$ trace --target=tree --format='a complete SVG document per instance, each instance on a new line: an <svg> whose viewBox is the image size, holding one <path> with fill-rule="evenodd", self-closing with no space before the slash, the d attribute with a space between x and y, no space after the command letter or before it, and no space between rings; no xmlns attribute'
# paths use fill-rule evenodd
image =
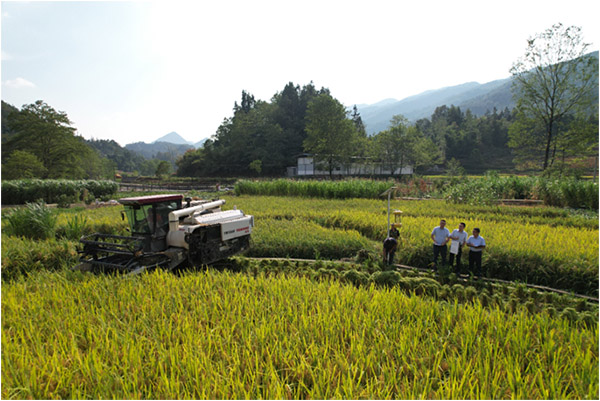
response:
<svg viewBox="0 0 600 401"><path fill-rule="evenodd" d="M513 78L513 96L516 102L517 114L517 124L511 127L509 145L525 159L528 152L536 152L541 160L543 170L551 167L555 159L556 151L570 142L566 137L570 133L565 121L571 116L579 116L593 113L593 105L598 99L598 59L585 53L589 45L583 42L580 28L575 26L565 27L561 24L557 24L529 39L527 49L523 57L515 62L510 71Z"/></svg>
<svg viewBox="0 0 600 401"><path fill-rule="evenodd" d="M10 113L8 124L10 129L14 134L2 145L3 154L11 154L16 150L24 151L36 156L42 163L46 172L42 178L73 178L78 179L90 177L90 173L97 174L103 169L98 165L100 158L85 142L81 137L75 135L76 130L64 112L57 111L41 100L39 100L32 104L26 105L17 113Z"/></svg>
<svg viewBox="0 0 600 401"><path fill-rule="evenodd" d="M2 179L36 178L40 178L44 176L46 172L46 170L41 161L34 155L28 152L17 150L11 153L6 162L2 167Z"/></svg>
<svg viewBox="0 0 600 401"><path fill-rule="evenodd" d="M261 175L260 174L262 170L262 161L259 159L255 159L257 160L253 160L249 165L249 169L255 171L257 175Z"/></svg>
<svg viewBox="0 0 600 401"><path fill-rule="evenodd" d="M390 169L392 176L397 169L401 172L404 167L411 165L415 167L430 164L439 152L431 139L425 137L421 131L415 126L410 126L407 119L401 115L397 115L392 118L388 130L381 132L375 136L375 141L379 156L384 166Z"/></svg>
<svg viewBox="0 0 600 401"><path fill-rule="evenodd" d="M242 94L241 106L238 105L237 102L234 102L234 112L238 112L240 111L244 113L248 113L255 106L256 102L254 96L244 90L243 89Z"/></svg>
<svg viewBox="0 0 600 401"><path fill-rule="evenodd" d="M160 160L156 168L155 175L158 177L166 176L170 174L171 170L171 163L167 161L163 160Z"/></svg>
<svg viewBox="0 0 600 401"><path fill-rule="evenodd" d="M304 142L305 151L313 153L317 165L324 165L327 169L332 179L334 169L339 167L351 157L356 149L358 136L352 120L348 119L345 108L342 104L327 93L322 93L309 103L306 116L307 120L306 127L307 137Z"/></svg>
<svg viewBox="0 0 600 401"><path fill-rule="evenodd" d="M447 162L446 167L446 174L449 176L453 177L457 176L461 176L465 174L465 171L458 160L454 158L452 158Z"/></svg>
<svg viewBox="0 0 600 401"><path fill-rule="evenodd" d="M19 111L17 108L1 100L1 141L3 145L10 138L15 134L10 127L10 122L13 116L15 116Z"/></svg>
<svg viewBox="0 0 600 401"><path fill-rule="evenodd" d="M318 91L312 82L301 87L290 82L284 87L282 92L275 94L272 99L272 103L276 106L273 116L274 122L280 126L282 131L282 135L284 167L296 164L296 157L303 152L303 143L307 136L306 131L306 114L308 105L314 98L323 93L329 93L328 89L322 88Z"/></svg>
<svg viewBox="0 0 600 401"><path fill-rule="evenodd" d="M359 136L363 137L367 137L366 129L356 105L354 105L351 117Z"/></svg>

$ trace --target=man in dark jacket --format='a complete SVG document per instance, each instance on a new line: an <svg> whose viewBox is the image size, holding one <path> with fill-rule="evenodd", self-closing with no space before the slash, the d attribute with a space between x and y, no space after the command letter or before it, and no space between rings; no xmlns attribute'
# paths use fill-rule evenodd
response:
<svg viewBox="0 0 600 401"><path fill-rule="evenodd" d="M395 238L391 236L385 239L383 243L384 263L387 264L393 264L393 261L398 242L396 238Z"/></svg>

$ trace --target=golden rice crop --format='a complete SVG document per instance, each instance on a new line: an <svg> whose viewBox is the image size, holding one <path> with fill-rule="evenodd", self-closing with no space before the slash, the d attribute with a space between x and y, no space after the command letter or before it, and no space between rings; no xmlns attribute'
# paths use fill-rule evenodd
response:
<svg viewBox="0 0 600 401"><path fill-rule="evenodd" d="M160 272L129 279L89 275L41 274L3 286L2 303L2 398L189 399L356 399L360 398L395 399L487 399L510 398L547 399L598 399L598 327L572 327L565 318L552 318L546 313L507 313L475 303L466 305L410 296L394 289L356 288L332 282L317 283L299 278L266 278L215 272L187 274L180 277Z"/></svg>
<svg viewBox="0 0 600 401"><path fill-rule="evenodd" d="M450 230L456 228L460 222L466 222L469 234L475 226L479 228L487 243L484 259L484 265L492 276L505 279L526 281L589 294L597 294L598 280L598 221L577 215L572 217L565 211L557 208L483 207L471 207L464 205L449 205L439 201L412 202L408 201L393 201L391 209L401 209L403 213L400 242L396 260L402 263L425 268L431 260L431 232L442 217L446 219ZM387 201L362 199L338 200L311 200L298 198L243 196L230 199L237 206L254 215L257 222L263 219L282 219L280 225L288 224L280 236L271 236L269 247L274 248L283 243L288 235L297 235L293 227L301 221L308 221L333 230L352 230L377 243L373 246L379 247L386 234L387 214ZM257 232L255 237L256 245L261 246L267 240L259 239L265 232ZM280 248L280 254L286 251Z"/></svg>
<svg viewBox="0 0 600 401"><path fill-rule="evenodd" d="M256 221L253 233L253 244L248 254L254 256L308 258L321 257L329 259L337 259L355 255L362 249L372 249L374 244L356 231L342 228L336 229L327 229L313 222L300 219L282 220L263 218Z"/></svg>
<svg viewBox="0 0 600 401"><path fill-rule="evenodd" d="M556 208L543 207L527 208L522 207L450 205L440 201L392 201L392 209L400 209L404 212L400 243L396 258L397 262L425 268L431 261L431 230L438 225L440 218L445 218L451 231L460 222L467 222L467 232L478 226L488 245L484 255L484 267L492 277L536 283L592 295L598 294L598 220ZM256 225L250 255L313 258L332 258L353 257L363 249L377 256L386 233L387 215L387 200L360 199L331 200L260 196L226 197L228 209L236 206L255 216ZM89 231L124 233L126 223L121 220L119 207L80 211L67 211L59 213L58 226L65 226L76 212L86 216ZM27 267L20 266L19 270L27 271Z"/></svg>

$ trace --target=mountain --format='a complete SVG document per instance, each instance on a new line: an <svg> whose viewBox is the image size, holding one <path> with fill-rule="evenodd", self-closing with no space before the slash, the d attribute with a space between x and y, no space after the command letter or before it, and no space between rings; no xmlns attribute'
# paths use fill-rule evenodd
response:
<svg viewBox="0 0 600 401"><path fill-rule="evenodd" d="M437 107L444 105L452 105L460 107L464 111L469 108L474 115L482 115L494 108L501 110L507 107L512 108L514 104L510 90L511 86L511 77L482 84L475 82L470 82L459 85L424 92L401 100L387 99L374 104L357 106L368 133L371 135L386 129L393 116L401 114L412 122L422 118L430 118Z"/></svg>
<svg viewBox="0 0 600 401"><path fill-rule="evenodd" d="M193 144L193 146L197 149L203 147L205 142L210 138L205 138Z"/></svg>
<svg viewBox="0 0 600 401"><path fill-rule="evenodd" d="M177 133L175 132L171 132L159 138L153 142L151 143L154 144L160 142L166 142L174 144L183 145L192 145L193 143L186 140Z"/></svg>
<svg viewBox="0 0 600 401"><path fill-rule="evenodd" d="M372 105L356 105L369 135L377 133L388 128L390 121L394 115L400 114L407 118L411 123L423 118L430 118L436 108L443 105L460 107L462 111L470 110L475 116L481 116L495 108L500 111L506 108L512 109L515 105L511 92L512 78L508 77L483 84L475 82L470 82L459 85L428 91L400 100L386 99ZM589 57L598 58L598 50L581 57Z"/></svg>
<svg viewBox="0 0 600 401"><path fill-rule="evenodd" d="M88 145L95 149L100 155L114 162L118 170L131 172L132 171L139 170L145 160L144 157L131 151L121 147L118 143L113 140L101 140L91 139L85 141Z"/></svg>
<svg viewBox="0 0 600 401"><path fill-rule="evenodd" d="M197 149L203 146L207 139L209 138L205 138L197 142L191 142L186 140L175 132L171 132L159 138L150 144L155 144L161 142L173 144L178 145L189 145Z"/></svg>
<svg viewBox="0 0 600 401"><path fill-rule="evenodd" d="M139 154L149 159L155 158L163 160L170 159L175 160L176 157L183 154L188 150L194 148L194 146L187 144L179 144L161 141L159 142L156 141L150 144L139 142L128 144L124 147L126 149ZM165 158L167 154L169 157Z"/></svg>

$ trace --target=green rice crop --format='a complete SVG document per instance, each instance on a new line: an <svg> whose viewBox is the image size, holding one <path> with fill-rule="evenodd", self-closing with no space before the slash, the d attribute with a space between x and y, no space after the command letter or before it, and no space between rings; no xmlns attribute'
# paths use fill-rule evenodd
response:
<svg viewBox="0 0 600 401"><path fill-rule="evenodd" d="M347 179L334 181L328 180L297 180L287 179L265 180L238 180L235 185L235 194L243 195L287 196L332 199L363 198L377 199L385 191L393 186L397 187L396 196L438 196L454 203L465 203L473 205L493 204L500 199L538 199L551 206L582 208L598 210L598 182L571 179L551 179L543 177L526 176L522 177L516 176L501 177L495 174L490 174L482 177L444 178L445 179L427 177L427 181L421 178L413 179L403 182L391 180Z"/></svg>
<svg viewBox="0 0 600 401"><path fill-rule="evenodd" d="M549 313L531 313L522 309L513 314L482 306L476 298L472 304L447 303L408 295L397 289L357 288L328 281L317 283L301 278L268 278L209 271L178 276L158 272L129 279L78 274L43 273L2 286L2 398L151 399L407 399L427 398L442 399L598 399L598 326L572 326L567 312L553 318Z"/></svg>
<svg viewBox="0 0 600 401"><path fill-rule="evenodd" d="M359 179L352 179L335 181L302 180L280 179L264 181L239 180L235 183L235 193L238 195L268 195L301 197L334 199L361 198L376 198L390 187L394 185L394 180L382 181Z"/></svg>

